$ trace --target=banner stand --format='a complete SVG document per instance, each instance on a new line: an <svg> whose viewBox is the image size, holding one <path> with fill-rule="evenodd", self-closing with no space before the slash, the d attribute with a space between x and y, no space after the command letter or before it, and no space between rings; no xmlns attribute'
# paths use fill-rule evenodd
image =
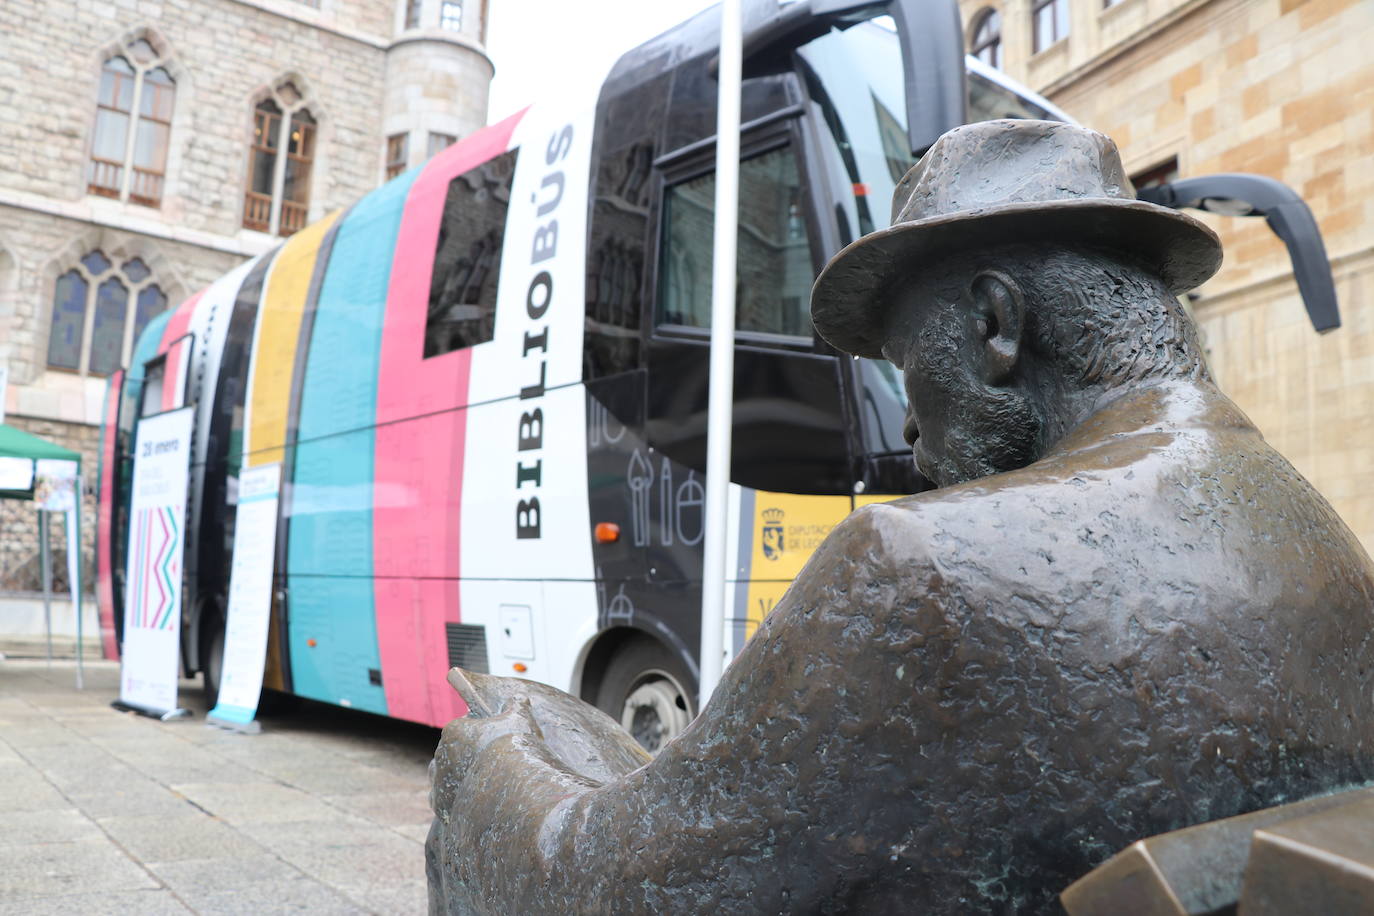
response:
<svg viewBox="0 0 1374 916"><path fill-rule="evenodd" d="M207 724L251 734L261 733L261 725L256 719L264 675L272 597L272 585L282 467L280 462L240 469L225 639L217 703L207 716Z"/></svg>
<svg viewBox="0 0 1374 916"><path fill-rule="evenodd" d="M133 712L147 717L165 721L192 717L193 713L189 709L181 708L176 708L168 711L158 710L117 699L111 702L112 707L121 711Z"/></svg>
<svg viewBox="0 0 1374 916"><path fill-rule="evenodd" d="M183 558L190 445L193 408L177 409L141 419L136 429L129 518L130 527L119 698L115 706L165 721L191 714L178 706L178 676L180 665L180 636L183 590Z"/></svg>
<svg viewBox="0 0 1374 916"><path fill-rule="evenodd" d="M232 731L253 735L260 734L262 730L260 722L254 718L255 712L247 709L241 711L248 716L246 720L232 719L213 714L206 715L206 726L213 726ZM217 706L215 711L236 712L238 708L226 708Z"/></svg>

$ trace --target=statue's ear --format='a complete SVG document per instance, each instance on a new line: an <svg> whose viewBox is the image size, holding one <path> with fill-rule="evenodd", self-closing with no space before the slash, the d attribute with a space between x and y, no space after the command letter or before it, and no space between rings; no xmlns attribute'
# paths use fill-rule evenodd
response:
<svg viewBox="0 0 1374 916"><path fill-rule="evenodd" d="M973 298L975 327L981 338L984 361L984 380L989 384L1003 384L1008 378L1019 356L1025 314L1024 295L1018 283L1005 273L993 270L983 270L973 279L970 289Z"/></svg>

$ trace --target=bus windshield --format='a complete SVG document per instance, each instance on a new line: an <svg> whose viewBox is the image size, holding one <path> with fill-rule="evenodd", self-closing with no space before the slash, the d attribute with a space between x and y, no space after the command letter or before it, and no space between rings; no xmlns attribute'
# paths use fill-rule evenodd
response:
<svg viewBox="0 0 1374 916"><path fill-rule="evenodd" d="M890 16L881 16L819 37L798 49L801 73L806 85L811 118L821 136L816 181L823 186L820 195L832 212L818 214L826 225L827 257L859 237L890 225L892 194L898 182L915 161L908 144L904 72L896 25ZM907 449L899 436L908 400L898 372L887 361L859 359L857 376L862 406L865 450L871 455L892 454ZM1042 100L1012 91L995 71L968 60L968 119L974 121L1002 118L1064 119L1063 114Z"/></svg>

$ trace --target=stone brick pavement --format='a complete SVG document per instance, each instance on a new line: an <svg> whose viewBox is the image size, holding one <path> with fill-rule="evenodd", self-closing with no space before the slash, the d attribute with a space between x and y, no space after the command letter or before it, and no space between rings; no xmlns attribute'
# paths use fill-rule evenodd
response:
<svg viewBox="0 0 1374 916"><path fill-rule="evenodd" d="M264 733L252 737L205 726L205 700L197 682L182 682L181 702L196 718L165 723L110 708L118 690L118 666L108 662L86 663L86 690L76 691L72 661L0 660L0 914L128 914L423 913L425 908L423 845L429 822L426 767L439 733L434 729L311 703L263 719Z"/></svg>

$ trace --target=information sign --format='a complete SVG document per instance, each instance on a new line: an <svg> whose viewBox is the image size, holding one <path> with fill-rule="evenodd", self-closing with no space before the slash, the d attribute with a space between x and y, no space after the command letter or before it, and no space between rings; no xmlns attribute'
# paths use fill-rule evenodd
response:
<svg viewBox="0 0 1374 916"><path fill-rule="evenodd" d="M225 645L217 704L208 717L213 724L250 731L257 731L255 718L263 680L271 604L272 577L276 538L281 466L275 463L244 469L240 473L226 628Z"/></svg>
<svg viewBox="0 0 1374 916"><path fill-rule="evenodd" d="M184 408L142 419L137 426L130 507L120 701L119 705L164 718L184 713L176 708L182 596L182 571L188 468L193 409Z"/></svg>

